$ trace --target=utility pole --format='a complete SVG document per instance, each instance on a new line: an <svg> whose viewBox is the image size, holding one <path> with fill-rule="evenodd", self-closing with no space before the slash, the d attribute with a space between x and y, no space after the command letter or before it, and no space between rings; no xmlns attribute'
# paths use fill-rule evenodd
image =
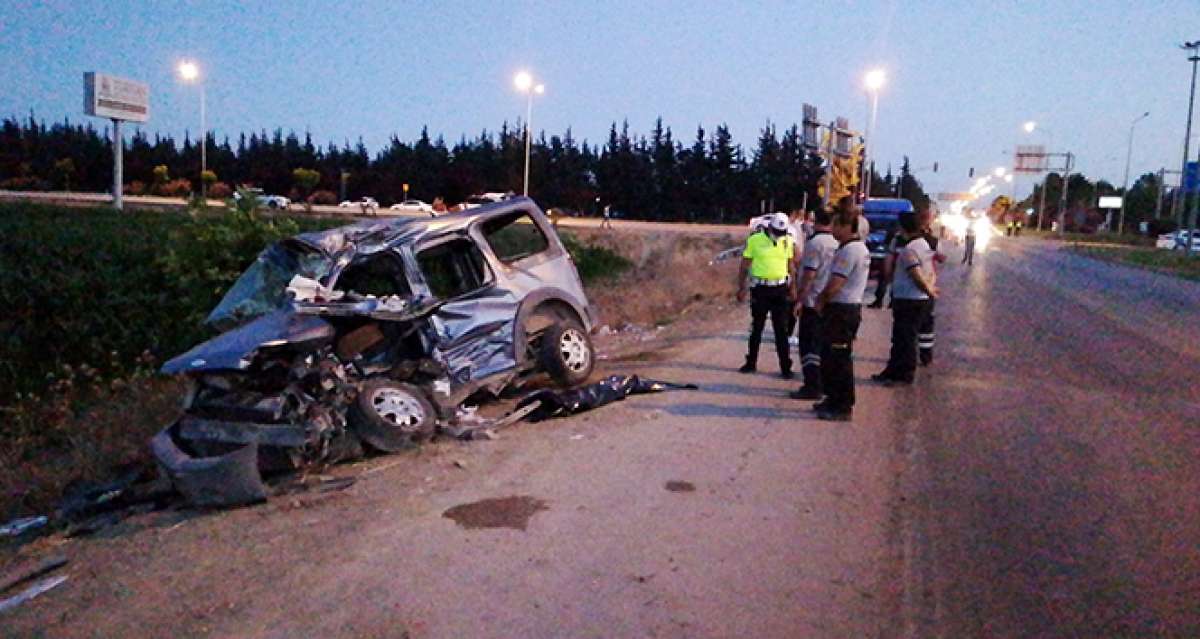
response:
<svg viewBox="0 0 1200 639"><path fill-rule="evenodd" d="M1065 216L1068 203L1069 178L1072 166L1073 154L1067 151L1064 172L1062 182L1058 229L1059 236L1065 233Z"/></svg>
<svg viewBox="0 0 1200 639"><path fill-rule="evenodd" d="M1162 204L1164 187L1165 173L1165 169L1160 169L1157 174L1157 185L1156 204L1154 218L1157 221L1161 216Z"/></svg>
<svg viewBox="0 0 1200 639"><path fill-rule="evenodd" d="M1122 196L1122 201L1119 216L1117 233L1122 235L1126 206L1126 202L1128 198L1128 188L1129 176L1133 144L1134 130L1138 122L1149 116L1149 112L1146 112L1131 123L1128 139L1127 155L1123 185Z"/></svg>
<svg viewBox="0 0 1200 639"><path fill-rule="evenodd" d="M113 117L113 136L112 140L113 152L113 186L112 188L113 206L118 212L123 209L122 193L123 189L123 143L120 124L121 120Z"/></svg>
<svg viewBox="0 0 1200 639"><path fill-rule="evenodd" d="M1200 40L1191 42L1186 42L1179 47L1182 49L1193 53L1188 59L1192 64L1192 71L1188 113L1183 150L1183 157L1180 176L1186 175L1192 124L1197 70L1197 62L1200 62ZM1179 211L1179 191L1176 192L1172 205L1172 215L1175 219L1177 224L1181 226L1183 221L1182 214L1188 210L1189 195L1185 189L1181 188L1184 207L1183 211ZM1184 181L1181 177L1181 187Z"/></svg>

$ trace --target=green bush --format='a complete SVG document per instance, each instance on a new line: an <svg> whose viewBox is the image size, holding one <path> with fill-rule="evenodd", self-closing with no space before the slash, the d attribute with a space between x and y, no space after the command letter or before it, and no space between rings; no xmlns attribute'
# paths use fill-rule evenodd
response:
<svg viewBox="0 0 1200 639"><path fill-rule="evenodd" d="M633 266L632 262L621 255L607 248L581 243L574 235L559 232L560 238L575 263L578 272L585 285L599 281L616 278Z"/></svg>
<svg viewBox="0 0 1200 639"><path fill-rule="evenodd" d="M263 219L245 214L194 215L65 208L23 204L0 204L0 306L0 405L7 405L17 394L40 393L52 383L50 376L66 366L92 366L102 378L129 374L150 356L158 361L177 355L208 336L199 323L233 281L268 243L296 232L334 226L342 222L325 219Z"/></svg>

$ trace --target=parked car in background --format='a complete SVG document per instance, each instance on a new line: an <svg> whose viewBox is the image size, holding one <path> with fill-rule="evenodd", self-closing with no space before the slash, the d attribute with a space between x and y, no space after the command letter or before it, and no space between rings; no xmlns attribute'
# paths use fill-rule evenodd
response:
<svg viewBox="0 0 1200 639"><path fill-rule="evenodd" d="M1156 241L1156 247L1180 251L1185 251L1187 248L1189 231L1185 228L1172 233L1159 235ZM1200 251L1200 228L1191 235L1191 246L1193 252Z"/></svg>
<svg viewBox="0 0 1200 639"><path fill-rule="evenodd" d="M282 196L265 194L263 190L259 188L250 188L242 190L253 192L258 202L258 206L270 209L289 209L291 202L289 198ZM232 198L239 202L243 194L239 191L235 191Z"/></svg>
<svg viewBox="0 0 1200 639"><path fill-rule="evenodd" d="M401 212L418 213L433 215L434 211L432 205L420 200L414 199L409 199L398 203L393 204L390 208L390 210Z"/></svg>
<svg viewBox="0 0 1200 639"><path fill-rule="evenodd" d="M342 202L337 205L341 208L346 208L359 207L365 211L370 210L376 210L379 208L379 204L375 198L365 196L358 200L347 200Z"/></svg>
<svg viewBox="0 0 1200 639"><path fill-rule="evenodd" d="M463 204L463 209L470 209L485 205L504 201L513 197L511 193L491 192L487 192L467 197Z"/></svg>

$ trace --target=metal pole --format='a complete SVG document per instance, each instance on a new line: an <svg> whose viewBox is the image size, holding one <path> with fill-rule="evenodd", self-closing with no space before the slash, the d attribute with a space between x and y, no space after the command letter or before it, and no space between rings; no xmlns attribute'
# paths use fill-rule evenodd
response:
<svg viewBox="0 0 1200 639"><path fill-rule="evenodd" d="M1043 230L1043 221L1045 217L1045 198L1048 185L1048 179L1049 173L1048 170L1043 180L1043 184L1040 193L1038 212L1038 229L1039 231Z"/></svg>
<svg viewBox="0 0 1200 639"><path fill-rule="evenodd" d="M871 163L870 158L876 124L878 100L878 90L872 90L871 111L867 134L864 143L863 191L864 197L864 201L870 198L871 184L872 180Z"/></svg>
<svg viewBox="0 0 1200 639"><path fill-rule="evenodd" d="M123 188L123 143L121 137L120 120L113 119L113 137L112 141L113 151L113 185L112 189L113 203L114 208L118 211L123 210L122 192Z"/></svg>
<svg viewBox="0 0 1200 639"><path fill-rule="evenodd" d="M1059 215L1059 224L1058 233L1061 235L1065 233L1065 215L1068 204L1069 179L1073 156L1070 152L1066 152L1066 159L1065 168L1062 182L1061 197Z"/></svg>
<svg viewBox="0 0 1200 639"><path fill-rule="evenodd" d="M1137 123L1149 115L1147 112L1134 120L1131 124L1128 138L1127 155L1124 177L1122 195L1122 202L1119 215L1118 228L1118 235L1122 234L1125 210L1128 197L1128 184L1132 152L1134 131Z"/></svg>
<svg viewBox="0 0 1200 639"><path fill-rule="evenodd" d="M1161 169L1158 173L1158 178L1156 200L1156 204L1154 218L1156 220L1160 219L1161 215L1165 176L1165 169Z"/></svg>
<svg viewBox="0 0 1200 639"><path fill-rule="evenodd" d="M828 131L826 147L826 165L825 187L822 200L822 208L828 211L831 195L833 164L833 140L835 133L836 121L830 124Z"/></svg>
<svg viewBox="0 0 1200 639"><path fill-rule="evenodd" d="M1197 61L1200 61L1200 56L1193 56L1188 59L1192 62L1192 71L1188 115L1184 142L1183 159L1181 169L1181 187L1183 186L1183 177L1186 173L1193 116L1195 89L1196 83ZM1188 193L1184 189L1180 188L1173 199L1172 214L1176 221L1177 225L1182 225L1182 213L1179 209L1179 197L1182 193L1184 200L1184 209L1187 209ZM1186 44L1184 48L1190 48Z"/></svg>
<svg viewBox="0 0 1200 639"><path fill-rule="evenodd" d="M204 175L207 171L206 156L207 127L206 122L206 94L203 80L200 84L200 108L201 130L201 172L200 181L203 206L207 206L206 184L204 179Z"/></svg>
<svg viewBox="0 0 1200 639"><path fill-rule="evenodd" d="M525 156L524 179L524 186L523 193L528 198L529 190L530 153L532 129L531 124L532 102L533 89L531 88L528 94L527 107Z"/></svg>

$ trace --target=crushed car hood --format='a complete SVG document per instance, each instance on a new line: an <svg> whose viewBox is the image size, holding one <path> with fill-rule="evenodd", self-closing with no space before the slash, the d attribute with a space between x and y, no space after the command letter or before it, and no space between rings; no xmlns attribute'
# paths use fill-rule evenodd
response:
<svg viewBox="0 0 1200 639"><path fill-rule="evenodd" d="M160 371L167 374L221 370L243 370L249 367L253 356L260 348L293 344L317 343L331 339L335 333L333 326L319 317L300 315L290 310L281 310L258 318L237 328L221 334L166 362Z"/></svg>

